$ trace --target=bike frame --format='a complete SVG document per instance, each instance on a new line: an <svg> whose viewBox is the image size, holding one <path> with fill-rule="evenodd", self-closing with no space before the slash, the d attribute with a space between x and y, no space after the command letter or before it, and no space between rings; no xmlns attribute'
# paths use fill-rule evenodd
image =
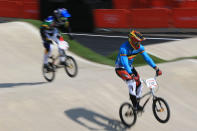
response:
<svg viewBox="0 0 197 131"><path fill-rule="evenodd" d="M157 98L156 94L155 96L155 90L154 92L153 88L149 88L147 85L146 81L144 80L140 81L146 84L144 85L151 90L149 91L143 95L142 96L140 99L140 100L149 95L150 95L144 103L143 106L143 110L150 99L152 96L153 98L153 100ZM158 86L159 89L159 86L157 82L156 81L156 77L155 75L154 79Z"/></svg>
<svg viewBox="0 0 197 131"><path fill-rule="evenodd" d="M142 95L143 96L139 98L139 100L144 98L144 97L148 96L148 97L143 104L143 109L141 110L137 110L128 102L123 103L120 107L119 112L119 114L120 118L124 125L125 125L130 128L132 126L136 123L136 118L137 120L138 115L142 115L143 112L146 105L151 98L151 96L153 101L152 108L153 114L157 120L161 123L165 123L169 120L170 116L170 110L168 104L163 98L159 97L158 97L154 94L158 91L159 87L159 86L156 80L156 77L152 78L151 78L144 80L142 80L142 83L145 83L145 85L149 90L149 91ZM166 118L164 119L160 117L157 113L160 112L164 112L165 110ZM123 108L126 109L128 110L123 110ZM126 117L127 119L124 118ZM129 123L128 121L129 119ZM125 108L126 107L128 108Z"/></svg>
<svg viewBox="0 0 197 131"><path fill-rule="evenodd" d="M56 60L59 59L60 55L61 56L62 53L66 60L67 56L66 51L68 49L60 49L58 48L58 44L53 40L51 40L53 44L54 48L53 53L55 49L56 51L57 49L58 54L52 53L52 56L50 58L52 59L52 63L57 66L59 67L58 64L55 64ZM58 51L59 49L60 51L60 52ZM59 53L61 52L61 54Z"/></svg>

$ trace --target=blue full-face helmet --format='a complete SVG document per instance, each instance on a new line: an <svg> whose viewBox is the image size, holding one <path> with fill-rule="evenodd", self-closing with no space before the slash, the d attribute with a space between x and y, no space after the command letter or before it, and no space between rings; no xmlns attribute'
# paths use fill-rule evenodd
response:
<svg viewBox="0 0 197 131"><path fill-rule="evenodd" d="M69 18L67 17L71 17L70 13L66 10L68 9L63 9L65 8L59 10L61 10L60 13L61 11L61 16L64 17Z"/></svg>
<svg viewBox="0 0 197 131"><path fill-rule="evenodd" d="M54 24L54 17L53 16L49 16L45 19L44 23L45 21L45 26L46 24L49 28L53 26Z"/></svg>
<svg viewBox="0 0 197 131"><path fill-rule="evenodd" d="M71 17L70 13L66 10L68 9L62 8L58 8L60 9L54 10L54 16L58 19L63 18L61 17L66 18Z"/></svg>

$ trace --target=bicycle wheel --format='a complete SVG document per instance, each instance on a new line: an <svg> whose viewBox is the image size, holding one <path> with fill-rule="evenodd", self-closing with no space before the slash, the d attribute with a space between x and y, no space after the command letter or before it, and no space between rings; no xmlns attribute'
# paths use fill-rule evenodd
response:
<svg viewBox="0 0 197 131"><path fill-rule="evenodd" d="M52 63L49 63L49 69L51 70L47 70L44 66L43 64L42 70L44 78L49 82L52 82L54 80L55 76L55 69Z"/></svg>
<svg viewBox="0 0 197 131"><path fill-rule="evenodd" d="M137 117L137 115L132 106L130 103L126 102L127 103L123 103L120 108L119 111L119 115L122 122L122 123L128 127L130 127L134 125L136 121Z"/></svg>
<svg viewBox="0 0 197 131"><path fill-rule="evenodd" d="M169 120L170 116L170 109L167 102L162 98L158 97L154 100L153 101L152 107L153 113L154 115L157 120L161 123L165 123Z"/></svg>
<svg viewBox="0 0 197 131"><path fill-rule="evenodd" d="M78 67L76 62L74 58L70 56L67 56L66 59L66 63L65 70L68 75L69 76L71 77L75 77L77 75L78 71Z"/></svg>

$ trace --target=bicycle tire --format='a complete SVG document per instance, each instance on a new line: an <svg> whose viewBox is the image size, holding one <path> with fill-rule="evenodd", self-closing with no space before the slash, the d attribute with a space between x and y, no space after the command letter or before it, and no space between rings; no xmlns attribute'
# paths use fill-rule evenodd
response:
<svg viewBox="0 0 197 131"><path fill-rule="evenodd" d="M122 122L125 126L129 127L129 128L135 124L137 119L137 115L133 108L131 104L127 102L124 103L120 106L119 113L120 118ZM125 115L130 115L130 117L133 117L130 123L127 123L124 117L124 116L127 117L129 117ZM126 113L124 115L123 112L124 114L123 109L125 107L128 106L128 109ZM128 114L128 111L132 111L132 115L130 112Z"/></svg>
<svg viewBox="0 0 197 131"><path fill-rule="evenodd" d="M67 56L66 59L66 64L68 65L65 66L65 70L68 76L73 77L75 77L77 75L78 71L78 67L76 62L74 58L70 56ZM72 72L71 73L70 68L73 68L74 66L74 71Z"/></svg>
<svg viewBox="0 0 197 131"><path fill-rule="evenodd" d="M45 69L43 64L42 71L43 75L45 79L49 82L52 82L54 80L55 76L55 71L54 67L52 63L49 63L49 68L51 68L51 71L47 71L46 67ZM47 73L50 73L51 75L52 76L49 75L48 77Z"/></svg>
<svg viewBox="0 0 197 131"><path fill-rule="evenodd" d="M160 123L164 123L168 122L168 121L170 118L170 109L168 104L163 98L157 97L157 98L153 100L152 108L153 112L153 113L155 117ZM161 112L165 112L163 111L167 111L166 114L167 112L165 119L161 119L159 115L156 113ZM161 108L159 109L157 109L157 102ZM162 108L161 106L163 105L166 106Z"/></svg>

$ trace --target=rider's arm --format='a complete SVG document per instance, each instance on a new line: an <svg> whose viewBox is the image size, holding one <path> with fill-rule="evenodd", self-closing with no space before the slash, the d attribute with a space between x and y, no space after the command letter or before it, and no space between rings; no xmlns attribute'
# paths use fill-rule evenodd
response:
<svg viewBox="0 0 197 131"><path fill-rule="evenodd" d="M120 50L120 59L122 64L126 70L129 74L132 74L131 67L130 68L129 63L127 55L126 49L122 48Z"/></svg>
<svg viewBox="0 0 197 131"><path fill-rule="evenodd" d="M47 40L51 37L50 36L46 31L47 30L45 27L41 27L40 30L41 35L43 40Z"/></svg>
<svg viewBox="0 0 197 131"><path fill-rule="evenodd" d="M141 46L140 49L140 53L143 57L146 62L153 68L156 68L156 65L150 56L148 55L143 46Z"/></svg>
<svg viewBox="0 0 197 131"><path fill-rule="evenodd" d="M54 28L53 32L53 36L52 37L53 41L54 41L58 44L59 44L61 35L59 30L56 28Z"/></svg>
<svg viewBox="0 0 197 131"><path fill-rule="evenodd" d="M70 25L69 24L68 18L64 17L60 18L55 18L55 26L58 28L62 26L64 26L64 28L68 28L66 27Z"/></svg>
<svg viewBox="0 0 197 131"><path fill-rule="evenodd" d="M139 50L142 52L140 52L144 59L151 67L155 69L156 73L157 76L162 75L162 71L159 69L151 58L147 53L147 51L146 53L143 46L141 48L143 49Z"/></svg>
<svg viewBox="0 0 197 131"><path fill-rule="evenodd" d="M58 38L59 40L60 34L60 33L57 28L54 28L52 33L53 35L52 34L53 39L54 39Z"/></svg>

